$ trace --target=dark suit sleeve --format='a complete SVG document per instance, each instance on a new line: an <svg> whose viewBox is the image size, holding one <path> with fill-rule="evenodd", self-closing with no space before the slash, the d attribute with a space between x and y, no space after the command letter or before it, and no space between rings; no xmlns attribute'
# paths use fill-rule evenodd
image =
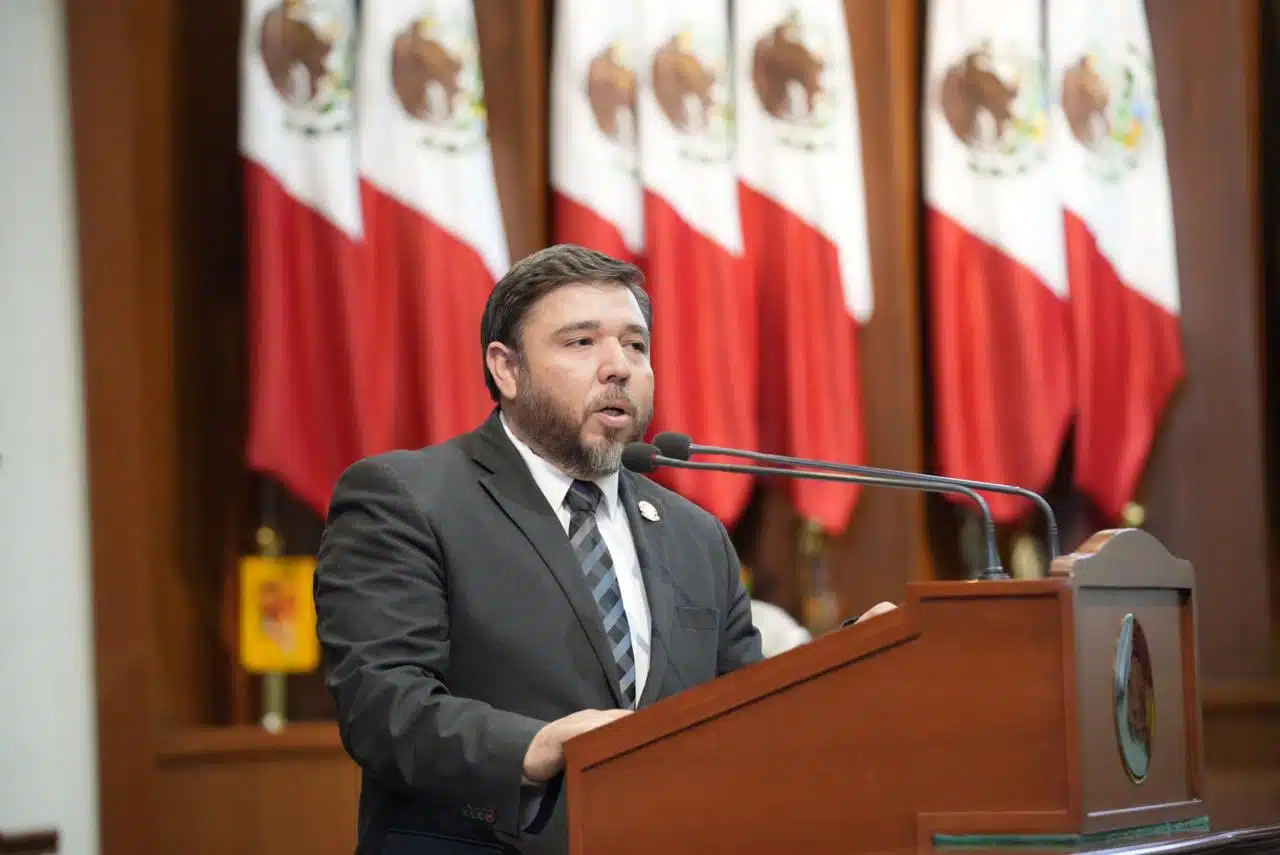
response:
<svg viewBox="0 0 1280 855"><path fill-rule="evenodd" d="M335 489L319 554L314 586L318 635L324 654L327 685L336 702L339 727L345 748L361 767L386 784L493 811L497 831L519 834L523 763L528 746L544 722L451 695L447 685L450 645L447 575L430 522L387 463L372 458L351 466Z"/></svg>
<svg viewBox="0 0 1280 855"><path fill-rule="evenodd" d="M717 521L717 526L725 555L726 599L725 619L721 634L717 666L717 675L723 675L763 659L761 636L753 623L750 598L742 581L740 560L725 527Z"/></svg>

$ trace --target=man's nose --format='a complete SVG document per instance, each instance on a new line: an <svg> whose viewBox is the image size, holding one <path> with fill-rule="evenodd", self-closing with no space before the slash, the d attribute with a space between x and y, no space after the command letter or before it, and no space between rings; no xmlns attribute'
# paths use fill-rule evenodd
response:
<svg viewBox="0 0 1280 855"><path fill-rule="evenodd" d="M630 377L631 367L625 348L622 343L614 339L609 339L602 343L602 348L600 370L600 381L606 383L613 383L624 382Z"/></svg>

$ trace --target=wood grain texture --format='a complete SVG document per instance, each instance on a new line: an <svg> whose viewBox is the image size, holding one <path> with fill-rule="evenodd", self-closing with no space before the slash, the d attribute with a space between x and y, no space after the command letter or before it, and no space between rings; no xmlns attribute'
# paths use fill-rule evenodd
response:
<svg viewBox="0 0 1280 855"><path fill-rule="evenodd" d="M238 92L242 3L177 3L172 5L171 118L172 225L171 334L173 345L173 410L154 417L170 431L176 444L175 504L171 511L179 559L157 577L157 595L164 604L157 621L165 652L166 722L173 726L193 726L230 719L233 699L230 658L219 619L224 580L234 577L241 544L234 525L247 511L249 479L241 464L247 420L245 277L243 171L236 144L239 122Z"/></svg>
<svg viewBox="0 0 1280 855"><path fill-rule="evenodd" d="M610 851L741 852L746 835L760 851L825 851L837 840L847 841L847 852L886 850L916 842L918 808L947 813L1002 809L1036 813L1043 822L1068 827L1063 671L1059 605L1064 586L1046 583L1005 610L989 608L994 601L937 598L910 602L900 611L819 639L813 644L658 705L570 743L567 755L570 818L584 826L571 852ZM648 792L644 817L623 808L642 790ZM940 816L937 825L955 828L957 820ZM1020 639L1016 649L1002 641L1011 636ZM1012 592L990 587L992 597Z"/></svg>
<svg viewBox="0 0 1280 855"><path fill-rule="evenodd" d="M1264 678L1271 673L1271 600L1265 593L1271 580L1263 412L1263 296L1261 274L1259 127L1259 3L1255 0L1227 0L1209 5L1190 0L1147 2L1159 86L1175 214L1187 376L1161 428L1141 493L1147 510L1146 527L1175 553L1189 560L1197 569L1202 667L1206 683Z"/></svg>
<svg viewBox="0 0 1280 855"><path fill-rule="evenodd" d="M566 747L567 789L573 834L570 852L714 852L790 850L876 852L929 843L934 833L1091 833L1202 816L1201 777L1188 727L1176 725L1197 681L1180 679L1193 639L1182 630L1178 562L1165 554L1146 574L1159 583L1151 589L1085 587L1065 577L1041 581L911 583L905 607L688 692L573 740ZM1142 784L1129 780L1119 763L1111 685L1117 608L1135 612L1148 628L1157 692L1153 774ZM1122 550L1094 557L1101 569L1122 567ZM630 809L642 797L647 811Z"/></svg>
<svg viewBox="0 0 1280 855"><path fill-rule="evenodd" d="M545 246L548 238L548 179L547 146L548 113L547 60L547 30L548 0L522 0L516 5L507 0L477 0L476 15L486 101L489 113L489 136L512 262Z"/></svg>
<svg viewBox="0 0 1280 855"><path fill-rule="evenodd" d="M162 656L157 628L168 624L166 603L158 593L157 578L177 564L175 502L175 445L173 437L171 163L171 18L169 0L69 0L66 13L83 329L90 502L93 616L100 786L101 848L103 855L149 855L154 851L150 825L156 802L152 751L164 715L171 709L162 680L163 669L175 661Z"/></svg>
<svg viewBox="0 0 1280 855"><path fill-rule="evenodd" d="M306 853L310 855L349 855L355 848L360 776L358 768L345 753L333 728L303 728L296 734L287 731L278 738L269 738L252 727L215 735L198 734L170 742L157 770L160 792L154 823L161 851L203 855L225 855L229 853Z"/></svg>
<svg viewBox="0 0 1280 855"><path fill-rule="evenodd" d="M1206 796L1219 827L1236 827L1280 823L1280 679L1216 685L1204 692L1204 750L1207 767Z"/></svg>
<svg viewBox="0 0 1280 855"><path fill-rule="evenodd" d="M868 465L912 471L924 469L919 296L919 80L920 6L913 2L872 3L845 1L857 90L875 303L873 319L860 330L858 341ZM924 538L924 494L896 490L865 488L850 528L831 558L844 614L858 614L880 600L902 601L908 581L933 578Z"/></svg>
<svg viewBox="0 0 1280 855"><path fill-rule="evenodd" d="M1264 359L1266 438L1264 454L1267 474L1268 520L1270 532L1280 531L1280 436L1280 5L1265 2L1260 4L1259 17L1258 145L1261 161L1262 207L1263 282L1265 291L1263 321L1265 341ZM1280 538L1273 534L1270 538L1272 660L1273 670L1280 661Z"/></svg>

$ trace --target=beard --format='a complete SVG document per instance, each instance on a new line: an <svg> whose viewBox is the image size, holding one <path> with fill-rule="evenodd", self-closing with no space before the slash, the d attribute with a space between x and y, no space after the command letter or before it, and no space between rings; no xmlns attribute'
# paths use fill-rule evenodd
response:
<svg viewBox="0 0 1280 855"><path fill-rule="evenodd" d="M576 412L558 401L522 368L519 374L519 393L507 406L509 420L520 428L526 442L542 456L573 477L588 480L615 472L619 469L623 450L629 443L643 438L652 416L651 406L633 400L623 387L615 386L595 397L580 411ZM635 410L630 428L605 428L603 438L585 442L581 433L587 419L599 408L625 401Z"/></svg>

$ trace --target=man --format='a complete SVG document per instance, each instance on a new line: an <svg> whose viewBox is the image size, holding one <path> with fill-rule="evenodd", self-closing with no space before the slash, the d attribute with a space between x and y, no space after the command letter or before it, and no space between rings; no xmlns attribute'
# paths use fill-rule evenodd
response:
<svg viewBox="0 0 1280 855"><path fill-rule="evenodd" d="M474 432L424 450L392 452L361 461L346 471L334 492L316 574L317 630L345 747L363 769L358 851L367 855L488 851L565 853L568 845L560 787L565 740L763 658L735 551L722 524L699 506L619 466L624 445L642 438L651 419L654 381L649 355L650 306L638 268L578 246L555 246L521 260L495 285L481 323L485 381L497 407Z"/></svg>

